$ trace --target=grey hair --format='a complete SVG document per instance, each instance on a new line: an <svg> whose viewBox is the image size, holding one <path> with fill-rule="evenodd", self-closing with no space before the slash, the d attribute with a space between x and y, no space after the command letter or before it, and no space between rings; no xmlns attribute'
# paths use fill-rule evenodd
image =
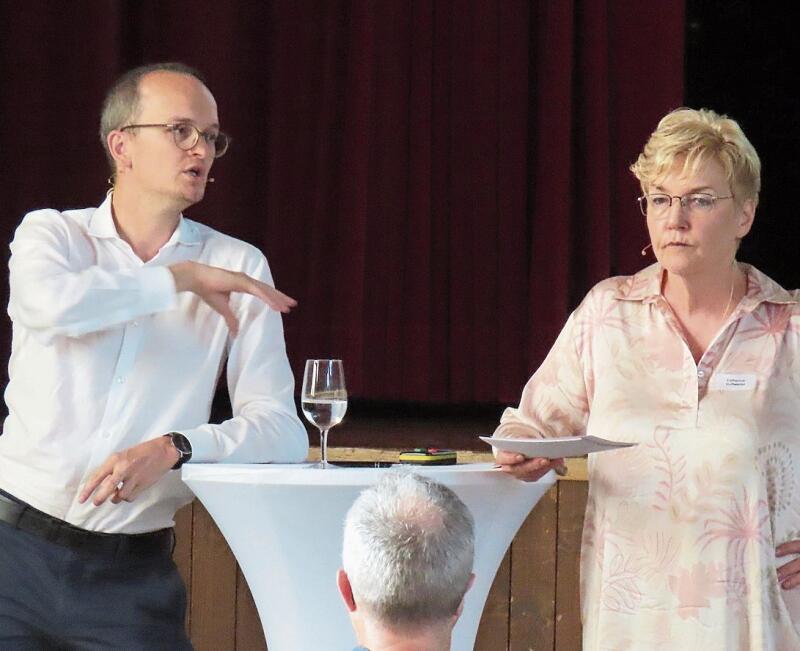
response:
<svg viewBox="0 0 800 651"><path fill-rule="evenodd" d="M343 567L349 578L356 603L384 624L397 628L434 624L455 615L468 586L474 559L474 520L467 507L452 490L428 478L410 472L396 471L386 476L374 486L364 490L351 507L345 521L343 548Z"/></svg>
<svg viewBox="0 0 800 651"><path fill-rule="evenodd" d="M107 138L111 132L124 126L135 118L139 110L140 95L139 90L141 80L145 75L155 72L172 72L193 77L205 85L206 81L197 70L185 64L178 62L164 62L140 66L125 73L117 80L108 92L103 103L100 121L99 136L111 169L112 175L116 172L115 162L108 148Z"/></svg>

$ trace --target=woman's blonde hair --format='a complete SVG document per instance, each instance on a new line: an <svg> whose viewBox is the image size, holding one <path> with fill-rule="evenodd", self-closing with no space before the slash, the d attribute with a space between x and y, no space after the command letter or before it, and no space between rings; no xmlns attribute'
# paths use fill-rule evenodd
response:
<svg viewBox="0 0 800 651"><path fill-rule="evenodd" d="M647 192L650 186L669 172L678 160L682 161L682 174L693 174L710 160L714 160L721 165L734 196L740 201L750 199L757 203L760 190L760 160L757 153L736 121L707 109L678 108L663 117L645 145L637 160L630 169L639 181L643 192Z"/></svg>

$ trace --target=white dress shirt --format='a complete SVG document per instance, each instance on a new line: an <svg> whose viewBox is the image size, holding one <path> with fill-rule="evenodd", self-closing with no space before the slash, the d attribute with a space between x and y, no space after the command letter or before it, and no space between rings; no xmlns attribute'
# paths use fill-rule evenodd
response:
<svg viewBox="0 0 800 651"><path fill-rule="evenodd" d="M294 382L285 351L281 315L248 294L232 294L231 305L240 322L240 333L232 339L223 318L192 292L176 293L173 277L167 266L186 259L241 272L273 284L266 258L255 247L183 217L171 238L151 261L143 262L115 230L110 195L99 208L66 211L40 210L27 214L18 228L11 246L9 315L14 326L6 398L9 414L0 437L0 487L36 508L83 528L106 532L139 533L172 526L175 511L194 497L173 470L130 503L78 504L76 497L87 478L110 454L173 431L183 432L193 446L192 462L300 462L307 456L308 438L297 414L293 398ZM207 424L218 378L225 368L234 417L220 424Z"/></svg>

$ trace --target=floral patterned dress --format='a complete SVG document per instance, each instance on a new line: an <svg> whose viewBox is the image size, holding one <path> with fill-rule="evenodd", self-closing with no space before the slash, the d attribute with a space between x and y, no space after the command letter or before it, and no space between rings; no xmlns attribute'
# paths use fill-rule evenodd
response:
<svg viewBox="0 0 800 651"><path fill-rule="evenodd" d="M800 537L800 291L787 291L753 267L741 265L747 274L747 293L696 365L679 324L660 291L663 269L657 263L632 276L607 279L596 286L569 319L544 363L527 383L518 409L507 409L494 436L567 436L585 433L638 444L634 447L589 455L589 491L581 554L581 593L585 651L698 649L704 651L792 651L800 649L800 588L785 592L777 582L776 567L792 559L775 557L775 546Z"/></svg>

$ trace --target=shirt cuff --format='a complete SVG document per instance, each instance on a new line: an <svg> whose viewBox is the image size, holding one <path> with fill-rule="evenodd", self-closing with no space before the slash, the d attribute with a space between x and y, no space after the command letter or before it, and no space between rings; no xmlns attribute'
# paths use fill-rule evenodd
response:
<svg viewBox="0 0 800 651"><path fill-rule="evenodd" d="M140 273L140 283L142 302L146 313L155 313L172 309L177 305L177 295L173 273L165 266L143 267Z"/></svg>
<svg viewBox="0 0 800 651"><path fill-rule="evenodd" d="M204 431L200 428L195 429L181 430L171 430L184 435L190 443L192 450L192 458L186 463L191 463L196 462L200 463L217 461L217 456L215 453L217 449L217 442L211 433Z"/></svg>

